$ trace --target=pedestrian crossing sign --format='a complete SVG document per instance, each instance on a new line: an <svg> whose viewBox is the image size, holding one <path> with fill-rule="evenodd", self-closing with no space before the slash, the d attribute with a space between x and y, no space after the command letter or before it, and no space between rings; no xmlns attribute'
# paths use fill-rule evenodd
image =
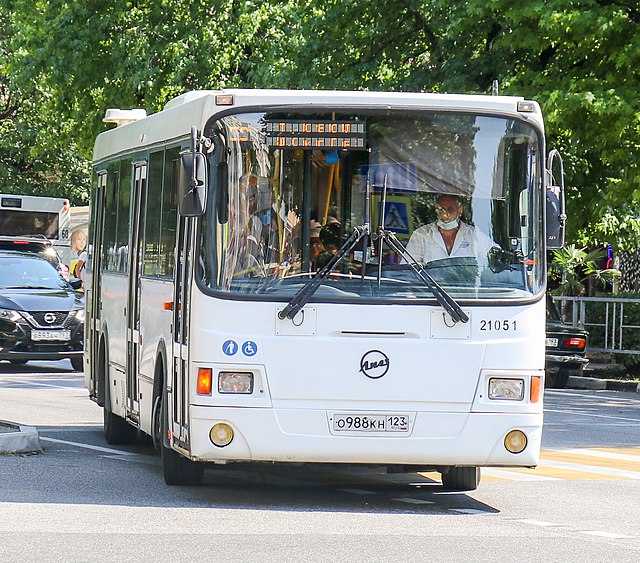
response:
<svg viewBox="0 0 640 563"><path fill-rule="evenodd" d="M387 196L384 215L384 228L389 231L394 232L399 239L408 239L413 230L413 223L410 210L410 198L406 196ZM382 225L378 220L382 211L382 204L380 196L376 194L377 205L374 208L377 214L374 218L375 224Z"/></svg>

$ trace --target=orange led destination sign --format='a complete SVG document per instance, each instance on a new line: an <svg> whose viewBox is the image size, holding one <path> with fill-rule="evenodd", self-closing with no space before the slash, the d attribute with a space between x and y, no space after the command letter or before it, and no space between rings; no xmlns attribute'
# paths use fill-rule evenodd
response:
<svg viewBox="0 0 640 563"><path fill-rule="evenodd" d="M366 149L366 124L362 121L332 121L310 120L272 120L265 123L265 132L268 146L280 148L315 149Z"/></svg>

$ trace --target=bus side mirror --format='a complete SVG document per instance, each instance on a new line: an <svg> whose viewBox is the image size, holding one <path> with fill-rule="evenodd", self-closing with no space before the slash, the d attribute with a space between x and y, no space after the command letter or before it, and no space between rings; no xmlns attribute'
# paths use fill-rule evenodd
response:
<svg viewBox="0 0 640 563"><path fill-rule="evenodd" d="M547 249L559 249L564 246L566 221L564 185L564 176L562 159L559 152L554 149L549 154L547 166L546 177L546 237ZM554 185L553 170L553 165L557 160L559 170L558 185Z"/></svg>
<svg viewBox="0 0 640 563"><path fill-rule="evenodd" d="M207 170L206 159L203 153L188 151L180 154L180 159L178 177L178 201L179 211L182 216L188 217L201 216L204 212L206 204L207 182Z"/></svg>

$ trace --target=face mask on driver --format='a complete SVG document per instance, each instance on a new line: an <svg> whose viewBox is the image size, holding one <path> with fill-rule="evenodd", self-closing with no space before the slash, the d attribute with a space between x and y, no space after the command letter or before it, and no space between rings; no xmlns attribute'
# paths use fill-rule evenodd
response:
<svg viewBox="0 0 640 563"><path fill-rule="evenodd" d="M437 220L436 224L440 228L444 230L451 230L456 228L459 226L459 222L458 218L448 222L445 222L441 220Z"/></svg>

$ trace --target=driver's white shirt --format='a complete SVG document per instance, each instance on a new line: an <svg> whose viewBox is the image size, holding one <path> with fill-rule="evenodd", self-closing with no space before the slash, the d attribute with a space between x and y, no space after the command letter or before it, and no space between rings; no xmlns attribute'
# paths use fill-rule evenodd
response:
<svg viewBox="0 0 640 563"><path fill-rule="evenodd" d="M481 231L461 221L455 238L451 253L447 253L446 246L435 222L420 227L414 231L406 247L407 252L419 263L424 264L434 260L453 257L469 257L476 258L479 263L486 262L488 250L497 246L488 236ZM407 257L403 262L409 261Z"/></svg>

